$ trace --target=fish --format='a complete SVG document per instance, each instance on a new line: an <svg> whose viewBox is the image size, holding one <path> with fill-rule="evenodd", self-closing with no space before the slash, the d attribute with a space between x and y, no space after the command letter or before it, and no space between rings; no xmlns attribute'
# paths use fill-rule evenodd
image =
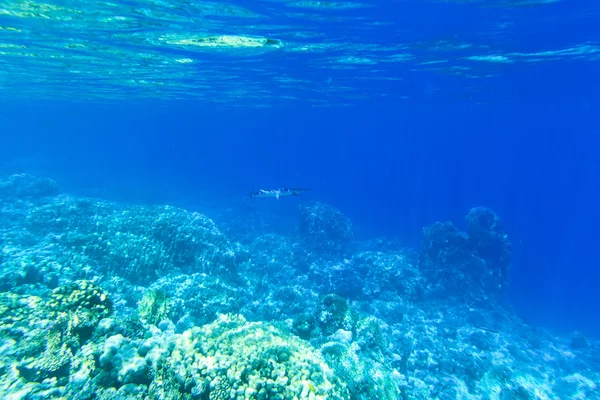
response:
<svg viewBox="0 0 600 400"><path fill-rule="evenodd" d="M254 191L250 193L250 198L259 198L274 197L278 199L280 196L284 196L291 195L296 196L300 193L304 192L309 191L309 189L301 188L282 188L278 189L267 189L269 190L259 189L258 191Z"/></svg>

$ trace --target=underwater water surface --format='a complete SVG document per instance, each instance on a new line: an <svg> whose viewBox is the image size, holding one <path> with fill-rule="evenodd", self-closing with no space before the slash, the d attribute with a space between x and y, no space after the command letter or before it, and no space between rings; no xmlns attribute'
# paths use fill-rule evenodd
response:
<svg viewBox="0 0 600 400"><path fill-rule="evenodd" d="M593 1L533 0L359 1L326 2L277 0L213 2L178 0L95 1L0 1L0 398L18 399L600 399L600 257L597 250L600 221L600 97L600 6Z"/></svg>

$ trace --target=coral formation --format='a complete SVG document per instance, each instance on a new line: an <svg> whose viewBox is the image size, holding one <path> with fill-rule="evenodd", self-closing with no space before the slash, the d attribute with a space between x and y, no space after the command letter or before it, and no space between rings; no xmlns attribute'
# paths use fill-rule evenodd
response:
<svg viewBox="0 0 600 400"><path fill-rule="evenodd" d="M352 223L333 207L319 203L301 204L299 215L290 213L281 218L264 215L248 207L226 222L226 233L205 215L167 206L131 206L57 194L55 182L20 174L0 182L0 383L0 398L15 399L69 398L85 400L146 399L337 399L360 400L383 399L422 400L428 399L599 398L600 368L598 342L580 332L564 337L525 324L499 301L510 271L511 245L497 215L487 208L474 208L467 214L465 233L449 222L438 222L424 229L421 251L404 248L400 239L354 240ZM295 236L293 217L301 224ZM243 244L230 241L231 236L243 240Z"/></svg>
<svg viewBox="0 0 600 400"><path fill-rule="evenodd" d="M415 300L421 297L425 283L417 266L418 262L409 255L402 252L363 251L356 253L349 259L325 263L316 264L312 266L310 273L314 280L321 283L321 292L332 292L351 299L374 299L394 295L399 295L407 299Z"/></svg>
<svg viewBox="0 0 600 400"><path fill-rule="evenodd" d="M508 272L511 261L511 244L499 218L494 211L484 207L476 207L471 209L465 218L468 237L469 245L481 259L485 260L487 267L495 275L497 280L503 285L507 283L508 279Z"/></svg>
<svg viewBox="0 0 600 400"><path fill-rule="evenodd" d="M468 233L459 231L452 222L438 222L429 227L424 228L421 254L420 267L432 288L438 288L453 296L480 298L501 294L507 282L507 276L510 263L510 244L501 227L498 217L489 209L479 207L471 210L466 218Z"/></svg>
<svg viewBox="0 0 600 400"><path fill-rule="evenodd" d="M5 198L9 198L13 197L18 198L28 198L32 199L48 196L52 196L58 194L59 190L58 184L53 180L48 178L38 177L27 174L16 174L10 176L5 180L0 180L0 197Z"/></svg>
<svg viewBox="0 0 600 400"><path fill-rule="evenodd" d="M200 325L212 322L218 314L235 313L240 311L243 303L247 297L247 293L241 288L235 286L223 279L204 274L191 274L185 275L171 276L159 279L151 288L163 293L169 298L169 309L168 317L176 321L186 317L191 317L194 323Z"/></svg>
<svg viewBox="0 0 600 400"><path fill-rule="evenodd" d="M211 220L203 215L167 206L161 207L120 207L112 204L84 199L61 198L33 210L27 217L28 229L36 235L50 235L70 252L85 258L91 262L103 267L105 272L117 274L137 283L148 283L160 276L175 272L202 272L235 277L238 261L232 245Z"/></svg>
<svg viewBox="0 0 600 400"><path fill-rule="evenodd" d="M68 385L76 358L80 356L82 347L92 339L94 331L102 319L111 315L113 309L111 301L103 290L91 282L77 281L54 290L46 300L35 296L21 296L10 293L3 293L0 297L0 338L6 342L18 341L20 345L6 355L9 363L13 364L15 369L6 377L12 389L20 388L25 391L53 393ZM49 392L43 392L49 381L54 382Z"/></svg>
<svg viewBox="0 0 600 400"><path fill-rule="evenodd" d="M142 321L151 324L157 324L165 319L169 319L172 313L173 304L172 301L166 293L159 289L151 289L146 292L138 304L138 315Z"/></svg>
<svg viewBox="0 0 600 400"><path fill-rule="evenodd" d="M312 250L318 252L320 256L337 258L346 254L354 236L353 227L351 221L333 206L317 202L300 206L300 219L299 232L301 236Z"/></svg>
<svg viewBox="0 0 600 400"><path fill-rule="evenodd" d="M248 322L240 316L230 315L222 315L217 321L201 328L194 328L178 336L173 347L162 355L157 361L162 367L159 373L162 380L175 378L180 384L179 391L183 393L183 398L203 397L216 400L234 398L259 399L297 399L301 398L324 399L343 399L348 398L347 390L342 382L336 377L328 366L308 344L268 324L257 322Z"/></svg>
<svg viewBox="0 0 600 400"><path fill-rule="evenodd" d="M318 346L321 353L329 365L348 387L350 395L349 399L358 400L364 400L376 398L388 400L397 399L400 393L400 380L398 372L394 369L389 361L392 357L389 351L389 344L381 327L381 322L374 317L363 315L352 308L346 300L336 295L325 295L314 314L301 314L293 322L293 331L299 336Z"/></svg>

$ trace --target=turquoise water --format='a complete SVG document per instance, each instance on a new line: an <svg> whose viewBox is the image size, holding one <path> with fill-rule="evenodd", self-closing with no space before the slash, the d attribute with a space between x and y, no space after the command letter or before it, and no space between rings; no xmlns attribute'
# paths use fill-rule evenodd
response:
<svg viewBox="0 0 600 400"><path fill-rule="evenodd" d="M600 137L596 122L600 109L600 7L592 1L365 1L361 2L271 1L210 2L170 1L66 2L0 1L0 399L423 399L600 399L600 309L597 232L600 221Z"/></svg>

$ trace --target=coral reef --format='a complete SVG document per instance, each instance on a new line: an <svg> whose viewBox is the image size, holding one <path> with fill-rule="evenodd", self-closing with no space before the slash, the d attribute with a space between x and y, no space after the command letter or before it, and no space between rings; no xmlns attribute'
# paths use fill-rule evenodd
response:
<svg viewBox="0 0 600 400"><path fill-rule="evenodd" d="M467 399L600 399L600 343L578 331L565 338L527 325L500 301L510 270L511 244L496 213L480 206L469 211L464 232L450 222L438 222L424 229L421 252L404 247L399 240L382 238L362 242L354 240L352 223L334 207L319 203L302 204L298 213L279 219L253 211L228 211L225 232L205 215L167 206L134 206L58 194L54 181L18 174L0 182L0 377L0 398L17 399L71 398L84 400L149 399L305 399L384 400ZM294 235L294 215L301 228Z"/></svg>
<svg viewBox="0 0 600 400"><path fill-rule="evenodd" d="M27 218L27 227L34 235L51 236L58 245L65 247L71 254L86 258L90 263L98 265L107 273L113 273L140 284L148 283L157 278L173 272L201 272L232 277L236 275L236 268L239 261L233 246L210 219L203 215L167 206L142 207L138 206L122 207L110 203L61 197L30 212Z"/></svg>
<svg viewBox="0 0 600 400"><path fill-rule="evenodd" d="M110 316L112 312L112 303L106 293L94 283L86 281L77 281L68 285L57 288L45 299L34 296L22 296L10 293L0 293L0 341L11 350L3 353L5 366L11 365L13 369L7 370L7 374L0 385L0 393L4 399L12 392L37 393L38 396L52 396L56 393L64 392L74 372L74 366L84 363L81 359L82 349L92 338L95 330L103 319Z"/></svg>
<svg viewBox="0 0 600 400"><path fill-rule="evenodd" d="M174 322L178 322L181 318L191 317L194 323L200 325L212 322L218 314L235 313L239 312L244 302L247 298L247 292L222 279L204 274L190 274L165 277L160 279L152 285L152 290L164 293L169 299L169 304L170 311L168 315Z"/></svg>
<svg viewBox="0 0 600 400"><path fill-rule="evenodd" d="M469 245L481 259L485 260L487 267L495 275L497 280L504 286L508 281L508 272L511 261L511 244L499 218L492 210L484 207L476 207L471 209L465 218L468 236Z"/></svg>
<svg viewBox="0 0 600 400"><path fill-rule="evenodd" d="M48 178L38 177L27 174L17 174L9 176L6 180L0 180L0 198L26 198L33 199L48 196L52 196L58 194L59 190L58 184L53 180Z"/></svg>
<svg viewBox="0 0 600 400"><path fill-rule="evenodd" d="M424 228L420 262L420 267L430 286L429 292L434 293L438 296L446 293L451 296L468 297L475 299L483 299L501 294L507 282L507 278L510 261L510 244L506 235L502 230L498 217L489 209L480 207L472 209L466 217L468 233L459 231L452 222L438 222L429 227Z"/></svg>
<svg viewBox="0 0 600 400"><path fill-rule="evenodd" d="M337 258L346 254L354 236L353 227L351 221L333 206L317 202L309 204L300 206L300 217L299 232L309 248L316 252L322 257Z"/></svg>
<svg viewBox="0 0 600 400"><path fill-rule="evenodd" d="M319 349L324 358L342 380L348 386L350 395L349 399L357 400L380 399L390 400L397 399L400 394L400 375L391 365L392 355L389 350L389 344L382 329L382 321L358 312L343 298L336 295L327 295L322 298L318 307L313 314L301 314L293 322L293 330L298 336L308 340Z"/></svg>
<svg viewBox="0 0 600 400"><path fill-rule="evenodd" d="M162 381L175 379L179 384L179 392L183 393L182 398L196 398L225 399L234 398L257 399L297 399L302 398L325 399L344 399L349 397L344 384L334 374L321 357L306 343L268 324L257 322L248 322L240 316L230 315L222 315L217 321L201 328L194 328L176 337L173 348L162 354L156 362L161 366L159 376ZM150 390L165 396L165 391L161 391L155 386L151 386Z"/></svg>
<svg viewBox="0 0 600 400"><path fill-rule="evenodd" d="M171 317L173 310L173 302L165 292L159 289L151 289L146 292L138 304L138 313L139 317L143 322L155 325L162 321Z"/></svg>
<svg viewBox="0 0 600 400"><path fill-rule="evenodd" d="M397 296L413 300L420 298L424 290L425 282L418 268L418 261L413 259L412 255L399 252L364 251L356 253L349 259L323 263L313 264L310 270L310 275L316 282L320 282L321 292L332 292L351 299L373 299Z"/></svg>

